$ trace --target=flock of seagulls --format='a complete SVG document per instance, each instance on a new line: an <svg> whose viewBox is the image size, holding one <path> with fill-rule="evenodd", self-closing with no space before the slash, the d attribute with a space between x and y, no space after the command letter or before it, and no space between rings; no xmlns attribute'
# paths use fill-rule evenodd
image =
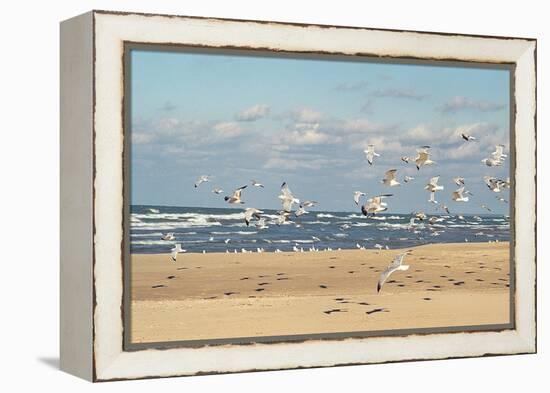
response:
<svg viewBox="0 0 550 393"><path fill-rule="evenodd" d="M272 223L279 225L292 223L292 217L299 217L309 213L306 209L316 206L318 202L311 200L300 201L293 193L286 182L282 182L278 198L282 206L276 218ZM360 200L367 197L366 193L361 191L353 191L353 200L364 216L371 217L388 209L387 199L394 194L383 194L367 198L363 205ZM411 250L396 256L380 276L377 285L377 293L393 273L407 270L409 266L403 264L405 256L411 253ZM413 162L419 172L423 167L437 164L431 159L430 146L421 146L417 151L416 157L401 156L401 160L405 163ZM444 186L439 184L440 176L433 176L428 182L424 188L429 194L428 201L436 205L450 215L449 207L436 201L436 193L444 190ZM247 227L255 220L257 229L269 229L268 223L263 215L263 211L254 207L247 207L244 211L244 220ZM465 189L465 178L456 176L453 181L458 187L451 195L453 202L467 203L473 194ZM494 167L502 166L507 156L504 152L505 146L501 144L495 146L495 151L481 161L485 166ZM483 179L488 188L495 193L499 193L506 188L510 188L510 179L503 180L486 175ZM243 192L249 185L244 185L235 189L231 195L224 196L224 200L229 204L236 205L246 204L243 198ZM397 179L397 169L389 169L385 173L381 183L388 187L394 187L402 185ZM382 156L375 151L374 144L369 144L364 151L367 162L371 166L375 164L375 158ZM417 220L422 221L428 219L424 212L414 212L410 220L409 228L414 228ZM171 260L176 261L178 253L186 252L178 242L171 251ZM195 189L202 184L211 181L211 175L201 175L194 184ZM436 227L444 227L439 224L441 218L434 216L429 219L429 225ZM462 133L460 137L467 143L473 142L477 140L474 136ZM250 186L265 189L265 185L255 180L251 180ZM162 240L175 240L173 232L163 235ZM214 187L211 192L218 195L224 192L220 187ZM411 176L404 176L403 182L408 183L416 179ZM496 195L497 200L504 203L509 203L503 197ZM295 245L293 249L297 252L305 250ZM481 207L489 211L493 210L482 203ZM385 247L376 243L375 248L380 250ZM313 246L309 251L319 251ZM230 239L226 239L224 243L229 244ZM250 252L243 249L242 252ZM262 248L257 252L263 252ZM298 207L293 210L294 205Z"/></svg>

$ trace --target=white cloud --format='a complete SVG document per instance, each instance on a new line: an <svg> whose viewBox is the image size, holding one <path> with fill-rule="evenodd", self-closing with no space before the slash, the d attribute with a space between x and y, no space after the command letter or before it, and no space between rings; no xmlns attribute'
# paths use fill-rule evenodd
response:
<svg viewBox="0 0 550 393"><path fill-rule="evenodd" d="M372 96L385 98L384 97L407 99L420 101L427 97L427 94L423 94L412 90L392 88L382 89L374 90L371 94Z"/></svg>
<svg viewBox="0 0 550 393"><path fill-rule="evenodd" d="M135 144L147 144L152 142L155 138L154 134L137 132L132 132L132 143Z"/></svg>
<svg viewBox="0 0 550 393"><path fill-rule="evenodd" d="M236 119L240 121L255 121L268 116L270 112L270 106L263 104L258 104L244 110L240 112L236 115Z"/></svg>
<svg viewBox="0 0 550 393"><path fill-rule="evenodd" d="M320 170L324 168L332 167L337 164L341 163L341 160L327 159L318 158L312 159L297 159L286 157L272 157L267 160L263 166L264 169L294 170L302 169L315 170Z"/></svg>
<svg viewBox="0 0 550 393"><path fill-rule="evenodd" d="M482 100L475 100L462 96L455 96L438 108L441 112L448 113L453 113L464 110L475 110L483 112L497 111L505 108L505 104L499 104L488 101Z"/></svg>
<svg viewBox="0 0 550 393"><path fill-rule="evenodd" d="M334 87L334 90L341 91L359 91L363 90L367 87L368 87L369 83L365 81L356 81L352 82L344 82L340 83Z"/></svg>
<svg viewBox="0 0 550 393"><path fill-rule="evenodd" d="M230 138L242 135L245 131L239 123L235 122L222 122L214 125L213 128L216 132L217 136L224 138Z"/></svg>
<svg viewBox="0 0 550 393"><path fill-rule="evenodd" d="M309 108L299 108L293 109L290 113L290 117L297 122L306 123L313 123L318 122L324 118L322 113Z"/></svg>

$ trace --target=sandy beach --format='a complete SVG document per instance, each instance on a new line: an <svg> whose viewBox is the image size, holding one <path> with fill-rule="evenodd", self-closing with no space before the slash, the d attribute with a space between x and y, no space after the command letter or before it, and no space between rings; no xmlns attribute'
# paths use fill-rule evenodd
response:
<svg viewBox="0 0 550 393"><path fill-rule="evenodd" d="M509 246L507 242L485 243L436 244L415 247L404 263L411 266L408 271L396 272L377 295L376 284L380 273L401 250L350 250L313 252L180 254L176 263L171 260L169 254L134 254L131 258L131 339L133 343L305 334L496 324L509 323Z"/></svg>

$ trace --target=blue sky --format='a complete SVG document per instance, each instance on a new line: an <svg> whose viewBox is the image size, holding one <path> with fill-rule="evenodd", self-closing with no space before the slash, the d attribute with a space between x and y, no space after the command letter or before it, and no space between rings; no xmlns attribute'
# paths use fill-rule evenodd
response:
<svg viewBox="0 0 550 393"><path fill-rule="evenodd" d="M509 176L509 161L499 168L488 168L479 161L491 154L496 144L504 144L509 153L509 74L507 70L316 59L223 55L133 50L131 59L132 183L131 204L219 207L227 207L222 196L254 179L266 184L264 189L250 187L242 194L247 207L279 209L279 186L285 180L298 198L319 201L318 210L346 211L357 210L352 198L353 191L360 190L371 196L387 192L395 194L388 202L388 212L435 211L424 188L430 177L440 175L440 182L445 188L435 198L455 213L484 213L481 204L489 205L496 213L507 213L508 205L499 201L483 182L484 174L504 179ZM426 144L432 146L432 158L438 164L417 171L414 165L402 163L400 156L416 156L416 148ZM451 192L457 188L451 179L457 176L465 177L467 189L474 194L466 204L451 201ZM389 188L379 182L387 169L396 169L399 182L406 175L416 177L412 182ZM370 142L380 155L371 167L366 161L363 151ZM193 185L197 177L204 174L212 175L212 182L203 184L196 190ZM465 142L460 137L461 132L475 135L477 142ZM215 186L221 187L226 193L217 196L210 191ZM500 195L508 200L507 192Z"/></svg>

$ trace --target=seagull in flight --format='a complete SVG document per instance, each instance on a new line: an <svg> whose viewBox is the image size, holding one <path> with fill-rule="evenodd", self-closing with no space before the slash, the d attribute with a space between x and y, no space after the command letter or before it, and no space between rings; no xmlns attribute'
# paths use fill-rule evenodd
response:
<svg viewBox="0 0 550 393"><path fill-rule="evenodd" d="M380 155L374 151L374 145L370 144L369 144L364 152L366 156L367 162L368 160L369 165L373 165L374 156L375 157L379 157Z"/></svg>
<svg viewBox="0 0 550 393"><path fill-rule="evenodd" d="M180 253L182 253L186 252L186 250L182 248L180 243L176 244L175 244L174 248L171 249L171 258L175 263L177 259L177 255Z"/></svg>
<svg viewBox="0 0 550 393"><path fill-rule="evenodd" d="M468 202L469 199L470 198L464 195L466 193L464 187L465 186L461 187L452 193L452 199L456 202Z"/></svg>
<svg viewBox="0 0 550 393"><path fill-rule="evenodd" d="M251 180L251 182L252 186L257 187L265 188L264 187L264 185L260 183L255 180Z"/></svg>
<svg viewBox="0 0 550 393"><path fill-rule="evenodd" d="M245 209L245 222L248 227L250 223L250 221L254 218L255 218L259 220L261 218L260 214L265 213L259 209L253 208L252 207L250 208Z"/></svg>
<svg viewBox="0 0 550 393"><path fill-rule="evenodd" d="M430 192L430 197L429 202L437 204L438 203L435 199L435 192L444 189L444 186L442 186L438 185L438 181L440 176L436 176L431 178L429 182L424 188Z"/></svg>
<svg viewBox="0 0 550 393"><path fill-rule="evenodd" d="M506 182L497 178L489 176L484 176L484 181L490 190L496 193L501 192L501 188L506 187Z"/></svg>
<svg viewBox="0 0 550 393"><path fill-rule="evenodd" d="M415 159L417 170L421 170L420 169L421 166L432 165L436 163L430 159L430 154L429 152L430 146L424 146L418 149L417 150L417 156Z"/></svg>
<svg viewBox="0 0 550 393"><path fill-rule="evenodd" d="M505 146L501 144L495 146L495 151L491 153L491 154L490 158L484 158L481 162L490 167L501 166L507 156L508 155L504 154L504 150Z"/></svg>
<svg viewBox="0 0 550 393"><path fill-rule="evenodd" d="M457 186L461 186L465 184L465 181L463 177L457 177L453 178L453 180Z"/></svg>
<svg viewBox="0 0 550 393"><path fill-rule="evenodd" d="M475 137L464 133L462 133L461 136L465 141L475 141L476 139Z"/></svg>
<svg viewBox="0 0 550 393"><path fill-rule="evenodd" d="M313 207L318 203L317 201L305 200L307 201L303 201L300 205L300 207L309 208L309 207Z"/></svg>
<svg viewBox="0 0 550 393"><path fill-rule="evenodd" d="M161 238L161 240L170 241L175 240L175 238L174 233L168 233L164 234Z"/></svg>
<svg viewBox="0 0 550 393"><path fill-rule="evenodd" d="M299 204L300 203L299 199L295 198L288 186L288 185L285 181L281 186L281 193L278 197L282 202L284 212L290 213L292 209L292 205L295 203Z"/></svg>
<svg viewBox="0 0 550 393"><path fill-rule="evenodd" d="M354 194L353 198L356 205L359 205L359 201L361 196L366 196L366 194L360 191L355 191Z"/></svg>
<svg viewBox="0 0 550 393"><path fill-rule="evenodd" d="M256 225L256 228L261 230L269 228L266 224L265 220L264 218L260 218Z"/></svg>
<svg viewBox="0 0 550 393"><path fill-rule="evenodd" d="M409 162L411 158L407 156L401 156L401 160L406 163L410 163Z"/></svg>
<svg viewBox="0 0 550 393"><path fill-rule="evenodd" d="M392 194L382 194L384 195L379 195L369 199L367 201L361 208L362 214L368 217L369 213L373 215L377 213L382 212L387 210L387 203L383 202L383 199L394 195Z"/></svg>
<svg viewBox="0 0 550 393"><path fill-rule="evenodd" d="M210 180L210 175L201 175L197 180L194 185L195 189L196 188L201 184L205 182L209 182Z"/></svg>
<svg viewBox="0 0 550 393"><path fill-rule="evenodd" d="M302 215L310 213L303 208L305 207L300 206L298 210L296 210L295 215L297 217L301 216Z"/></svg>
<svg viewBox="0 0 550 393"><path fill-rule="evenodd" d="M392 274L397 271L405 271L409 269L409 265L402 265L404 258L409 252L405 252L396 256L393 260L388 266L381 274L378 281L377 286L377 293L379 293L382 287L387 280L390 276Z"/></svg>
<svg viewBox="0 0 550 393"><path fill-rule="evenodd" d="M405 177L404 175L404 179L403 179L405 183L407 183L415 179L414 177L406 175Z"/></svg>
<svg viewBox="0 0 550 393"><path fill-rule="evenodd" d="M391 187L400 185L400 184L396 179L396 175L397 169L391 169L387 171L386 170L384 180L383 178L381 182L386 185Z"/></svg>
<svg viewBox="0 0 550 393"><path fill-rule="evenodd" d="M500 202L507 203L508 203L508 201L502 197L500 196L496 196L496 199L500 201Z"/></svg>
<svg viewBox="0 0 550 393"><path fill-rule="evenodd" d="M151 208L150 208L148 210L150 213L157 214L161 212L157 209Z"/></svg>
<svg viewBox="0 0 550 393"><path fill-rule="evenodd" d="M244 204L244 201L241 200L241 196L242 190L243 190L248 186L246 185L243 186L238 188L233 192L232 196L226 196L225 195L224 200L231 204Z"/></svg>
<svg viewBox="0 0 550 393"><path fill-rule="evenodd" d="M481 207L489 211L490 212L492 212L492 209L491 209L487 206L484 204L480 205Z"/></svg>
<svg viewBox="0 0 550 393"><path fill-rule="evenodd" d="M212 193L219 194L223 193L223 189L217 187L213 189L212 188Z"/></svg>

